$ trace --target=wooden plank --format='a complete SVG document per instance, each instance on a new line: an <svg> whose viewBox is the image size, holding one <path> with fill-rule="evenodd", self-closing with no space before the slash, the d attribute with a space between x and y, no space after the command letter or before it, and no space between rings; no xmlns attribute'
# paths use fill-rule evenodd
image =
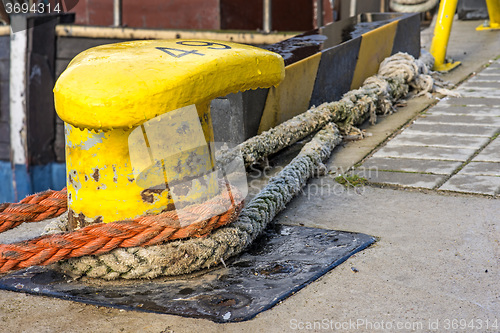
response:
<svg viewBox="0 0 500 333"><path fill-rule="evenodd" d="M57 20L50 20L46 17L41 16L32 18L34 27L28 30L29 37L27 87L27 109L28 147L29 165L42 165L55 161L55 156L53 148L53 144L55 137L55 115L53 95L52 89L54 85L55 55L55 40L54 31ZM40 25L36 25L38 20L47 22Z"/></svg>
<svg viewBox="0 0 500 333"><path fill-rule="evenodd" d="M27 103L26 96L29 93L26 88L26 79L27 75L26 70L28 39L28 29L20 29L26 26L27 15L12 15L11 20L12 25L20 28L11 42L11 54L10 71L11 71L9 100L10 104L10 108L13 112L10 113L10 132L11 160L14 164L25 165L27 161L26 158L27 154L26 125L27 114L26 113ZM25 192L23 187L21 193Z"/></svg>
<svg viewBox="0 0 500 333"><path fill-rule="evenodd" d="M8 59L0 59L0 82L3 81L9 81L9 68L10 60Z"/></svg>
<svg viewBox="0 0 500 333"><path fill-rule="evenodd" d="M51 91L54 84L52 73L45 57L38 54L32 53L30 57L32 69L28 86L28 138L28 152L30 159L29 163L32 165L46 164L54 161L53 142L54 138L55 112L53 106L53 95ZM39 75L33 75L37 71L33 71L34 67L40 70Z"/></svg>
<svg viewBox="0 0 500 333"><path fill-rule="evenodd" d="M0 60L5 59L10 59L10 36L8 35L4 36L0 36Z"/></svg>
<svg viewBox="0 0 500 333"><path fill-rule="evenodd" d="M0 143L5 143L10 144L10 132L9 123L7 122L0 122Z"/></svg>
<svg viewBox="0 0 500 333"><path fill-rule="evenodd" d="M192 29L182 30L149 29L120 27L88 26L75 25L71 24L61 24L56 27L56 35L60 37L102 38L108 40L112 39L123 40L138 40L161 39L205 39L225 41L230 41L238 43L258 45L269 45L279 42L297 35L300 31L275 32L267 34L261 33L257 31L225 31L193 30Z"/></svg>
<svg viewBox="0 0 500 333"><path fill-rule="evenodd" d="M69 64L71 60L69 59L56 59L55 68L55 74L56 80L66 68L68 64Z"/></svg>
<svg viewBox="0 0 500 333"><path fill-rule="evenodd" d="M54 150L56 157L56 162L60 163L64 163L65 161L65 143L64 124L60 118L56 116L55 138L54 146Z"/></svg>
<svg viewBox="0 0 500 333"><path fill-rule="evenodd" d="M9 161L10 159L10 145L5 143L0 143L0 160L5 161Z"/></svg>
<svg viewBox="0 0 500 333"><path fill-rule="evenodd" d="M117 39L95 38L69 37L57 37L57 59L67 59L71 60L78 54L83 51L96 46L107 44L120 42L127 41L126 39Z"/></svg>
<svg viewBox="0 0 500 333"><path fill-rule="evenodd" d="M8 122L9 120L9 109L10 111L9 102L9 85L8 81L0 81L0 121L3 121Z"/></svg>
<svg viewBox="0 0 500 333"><path fill-rule="evenodd" d="M0 122L0 160L5 161L10 161L10 127L8 122Z"/></svg>

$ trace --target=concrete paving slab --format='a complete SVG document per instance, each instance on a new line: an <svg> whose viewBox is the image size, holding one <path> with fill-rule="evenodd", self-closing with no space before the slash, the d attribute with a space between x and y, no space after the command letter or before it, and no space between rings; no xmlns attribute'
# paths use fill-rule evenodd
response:
<svg viewBox="0 0 500 333"><path fill-rule="evenodd" d="M483 149L473 160L475 161L496 162L500 162L500 140L498 137L494 140Z"/></svg>
<svg viewBox="0 0 500 333"><path fill-rule="evenodd" d="M489 60L487 64L485 69L495 70L499 71L500 69L500 62L499 64L498 59L491 59L493 60Z"/></svg>
<svg viewBox="0 0 500 333"><path fill-rule="evenodd" d="M444 126L440 124L432 124L422 123L416 122L406 129L404 130L408 133L414 134L435 135L444 135L465 136L469 136L492 137L496 133L499 128L498 126L483 126L475 125L477 126L459 125L448 125Z"/></svg>
<svg viewBox="0 0 500 333"><path fill-rule="evenodd" d="M500 106L500 102L497 98L475 97L467 97L455 97L443 99L439 104L445 106L443 105L456 106Z"/></svg>
<svg viewBox="0 0 500 333"><path fill-rule="evenodd" d="M362 140L344 142L335 149L333 155L336 156L326 163L329 170L334 170L340 173L344 173L355 164L359 162L373 151L373 148L381 144L386 140L388 136L398 130L421 112L426 109L427 105L436 100L424 96L420 96L408 100L406 106L402 108L398 108L397 112L390 115L380 116L377 117L377 123L374 125L363 124L360 128L365 130L371 135Z"/></svg>
<svg viewBox="0 0 500 333"><path fill-rule="evenodd" d="M462 162L454 161L429 160L404 158L381 158L371 157L365 161L361 167L357 168L359 173L359 169L365 169L370 172L374 172L374 170L383 171L395 171L416 172L437 174L448 175L452 173L463 164Z"/></svg>
<svg viewBox="0 0 500 333"><path fill-rule="evenodd" d="M497 62L487 65L487 67L481 73L487 74L491 73L498 74L500 72L500 68Z"/></svg>
<svg viewBox="0 0 500 333"><path fill-rule="evenodd" d="M424 114L417 119L418 123L423 124L431 124L454 125L484 126L495 126L500 127L500 116L480 115L475 115L471 114L467 115L443 114L433 114L432 111Z"/></svg>
<svg viewBox="0 0 500 333"><path fill-rule="evenodd" d="M462 148L478 149L490 141L488 137L459 136L445 135L438 135L432 136L421 134L414 134L404 131L388 142L387 142L386 146L390 147L397 146L428 146L439 147Z"/></svg>
<svg viewBox="0 0 500 333"><path fill-rule="evenodd" d="M465 98L470 97L482 98L486 97L489 99L500 99L500 91L495 89L496 90L492 90L487 88L484 89L467 87L461 87L455 90L455 91ZM500 100L499 100L496 105L500 104Z"/></svg>
<svg viewBox="0 0 500 333"><path fill-rule="evenodd" d="M431 108L431 111L417 119L418 123L432 123L447 124L479 126L495 126L500 127L500 116L474 115L467 115L445 114L434 114Z"/></svg>
<svg viewBox="0 0 500 333"><path fill-rule="evenodd" d="M460 87L466 89L476 89L474 88L481 89L498 89L500 86L500 81L492 81L491 78L493 76L481 76L481 78L488 78L489 80L485 82L481 81L474 80L470 80L462 84Z"/></svg>
<svg viewBox="0 0 500 333"><path fill-rule="evenodd" d="M493 82L498 82L496 83L500 84L500 74L493 73L487 74L481 73L481 74L474 76L468 80L470 81L469 82Z"/></svg>
<svg viewBox="0 0 500 333"><path fill-rule="evenodd" d="M375 173L371 173L368 177L365 177L369 182L377 184L388 184L397 185L405 187L413 187L418 188L433 189L445 179L445 176L441 175L427 174L416 173L402 172L393 172L379 171Z"/></svg>
<svg viewBox="0 0 500 333"><path fill-rule="evenodd" d="M497 117L500 116L500 106L476 106L472 107L466 106L458 106L442 105L440 104L427 111L427 114L438 115L438 114L455 115L481 116Z"/></svg>
<svg viewBox="0 0 500 333"><path fill-rule="evenodd" d="M440 160L465 161L471 157L475 153L475 149L463 148L434 147L416 146L392 146L394 147L385 146L376 152L372 157L382 157L405 158L423 159Z"/></svg>
<svg viewBox="0 0 500 333"><path fill-rule="evenodd" d="M499 75L500 73L496 73L489 71L490 72L485 72L484 69L486 69L488 65L486 64L482 67L484 67L480 72L476 73L472 73L471 77L480 76L486 76Z"/></svg>
<svg viewBox="0 0 500 333"><path fill-rule="evenodd" d="M438 189L442 190L455 191L459 192L470 193L493 195L498 194L500 190L500 177L490 176L481 176L461 174L459 173L453 176Z"/></svg>
<svg viewBox="0 0 500 333"><path fill-rule="evenodd" d="M475 162L474 159L469 163L461 170L459 174L470 175L494 176L500 177L500 163L490 162Z"/></svg>

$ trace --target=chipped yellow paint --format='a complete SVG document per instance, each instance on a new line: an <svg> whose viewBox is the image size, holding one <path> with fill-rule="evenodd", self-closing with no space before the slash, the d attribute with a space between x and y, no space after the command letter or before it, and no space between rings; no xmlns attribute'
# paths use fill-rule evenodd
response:
<svg viewBox="0 0 500 333"><path fill-rule="evenodd" d="M157 213L163 210L205 200L216 193L218 186L214 170L213 153L207 144L213 140L209 103L212 98L234 92L276 85L284 78L283 59L277 54L256 48L227 42L174 40L170 41L141 41L106 45L87 50L76 57L58 80L54 89L56 110L66 124L66 155L69 207L74 215L104 222L132 218L148 213Z"/></svg>
<svg viewBox="0 0 500 333"><path fill-rule="evenodd" d="M309 109L309 105L314 86L321 57L321 52L311 56L290 65L285 68L285 79L276 87L271 87L269 91L259 127L259 133L269 129Z"/></svg>
<svg viewBox="0 0 500 333"><path fill-rule="evenodd" d="M358 58L354 72L351 85L351 89L356 89L362 86L365 79L377 73L380 63L387 57L391 55L398 24L398 21L394 21L376 29L363 34L358 54Z"/></svg>
<svg viewBox="0 0 500 333"><path fill-rule="evenodd" d="M200 136L193 146L193 140L184 142L173 142L166 140L154 142L154 151L159 156L152 161L147 157L141 159L142 155L148 155L148 148L133 140L133 131L142 127L131 129L120 129L103 132L76 128L69 124L65 123L66 137L66 164L68 176L68 194L69 206L75 214L83 213L85 217L95 220L100 217L106 222L136 217L145 213L157 213L168 207L180 207L184 203L196 203L204 200L217 192L217 180L213 171L213 156L205 141L205 134L209 138L212 134L211 122L200 123L196 117L203 142L199 142ZM200 119L209 117L209 110L206 104L198 107ZM188 188L189 192L179 194L176 190L177 185L181 188ZM164 120L160 123L168 133L168 125ZM196 161L187 162L193 156L197 157ZM195 127L197 122L191 121L190 126ZM150 138L156 134L147 131ZM169 191L166 191L165 183L169 184ZM134 161L144 162L143 166ZM135 153L135 160L130 157ZM191 178L184 181L185 176ZM199 182L202 178L204 186ZM179 151L173 154L173 149Z"/></svg>

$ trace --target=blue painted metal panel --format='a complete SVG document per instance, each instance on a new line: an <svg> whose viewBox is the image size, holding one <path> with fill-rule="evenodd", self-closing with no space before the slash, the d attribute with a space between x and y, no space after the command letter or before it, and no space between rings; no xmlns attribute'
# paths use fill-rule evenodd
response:
<svg viewBox="0 0 500 333"><path fill-rule="evenodd" d="M52 176L52 180L51 189L56 190L60 190L65 187L66 187L66 165L63 163L52 163L52 169L51 167Z"/></svg>
<svg viewBox="0 0 500 333"><path fill-rule="evenodd" d="M16 202L31 194L49 189L60 190L66 186L66 171L65 164L59 163L52 163L45 165L31 166L28 172L26 165L15 165L13 174L10 162L6 161L0 161L0 203L7 202ZM15 183L13 177L15 175Z"/></svg>
<svg viewBox="0 0 500 333"><path fill-rule="evenodd" d="M46 165L42 165L32 166L30 169L30 176L32 187L33 192L40 192L45 190L51 187L52 180L51 173L51 164Z"/></svg>
<svg viewBox="0 0 500 333"><path fill-rule="evenodd" d="M13 188L12 177L12 171L10 162L6 161L0 161L0 203L7 202L12 202L15 200Z"/></svg>
<svg viewBox="0 0 500 333"><path fill-rule="evenodd" d="M14 184L15 188L14 191L15 197L15 201L18 201L33 193L32 192L32 184L30 176L26 165L19 165L15 164L13 169L14 173Z"/></svg>
<svg viewBox="0 0 500 333"><path fill-rule="evenodd" d="M60 190L66 186L66 171L65 164L57 163L51 163L46 165L38 165L30 167L30 178L32 186L32 193L44 191L48 189Z"/></svg>

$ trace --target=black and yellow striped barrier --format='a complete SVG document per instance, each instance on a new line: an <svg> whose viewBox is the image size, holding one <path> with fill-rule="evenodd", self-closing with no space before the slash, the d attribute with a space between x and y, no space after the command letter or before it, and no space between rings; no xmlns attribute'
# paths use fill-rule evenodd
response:
<svg viewBox="0 0 500 333"><path fill-rule="evenodd" d="M235 108L243 109L242 120L245 130L243 140L277 125L308 109L314 105L339 100L343 94L352 89L360 87L366 78L376 73L380 62L388 56L401 51L418 57L420 52L420 19L418 14L383 13L365 13L349 19L336 22L323 27L266 47L267 49L281 54L285 61L285 79L277 86L265 90L245 92L241 98L229 97L230 104L239 104L239 106L231 105L232 115Z"/></svg>
<svg viewBox="0 0 500 333"><path fill-rule="evenodd" d="M418 15L412 14L379 13L375 14L368 13L337 22L271 46L270 49L279 53L285 58L285 79L279 86L270 88L266 100L259 127L259 132L266 130L306 110L311 106L340 99L343 94L350 90L360 87L365 79L377 72L380 62L390 55L402 51L418 57L420 52L420 20Z"/></svg>

